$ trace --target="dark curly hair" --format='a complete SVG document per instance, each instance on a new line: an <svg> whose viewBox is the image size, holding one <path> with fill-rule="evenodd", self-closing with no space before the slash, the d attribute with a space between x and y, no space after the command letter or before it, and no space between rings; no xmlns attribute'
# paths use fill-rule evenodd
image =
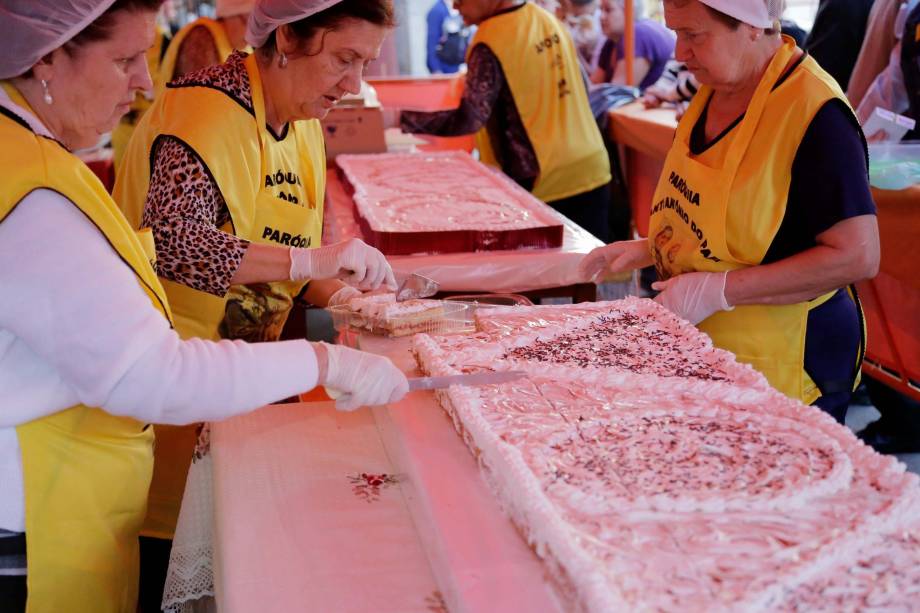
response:
<svg viewBox="0 0 920 613"><path fill-rule="evenodd" d="M392 0L344 0L318 13L286 25L291 33L298 41L301 48L306 47L319 32L324 36L326 32L336 30L345 22L349 20L359 20L368 22L375 25L391 28L397 26ZM259 49L260 53L270 56L276 52L276 34L274 30ZM323 50L321 45L318 53Z"/></svg>

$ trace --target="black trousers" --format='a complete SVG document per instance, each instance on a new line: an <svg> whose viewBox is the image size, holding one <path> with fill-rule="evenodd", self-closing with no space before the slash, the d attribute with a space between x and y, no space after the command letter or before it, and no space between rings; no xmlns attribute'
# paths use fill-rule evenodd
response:
<svg viewBox="0 0 920 613"><path fill-rule="evenodd" d="M142 613L160 613L161 606L172 540L140 537L141 562L138 610ZM10 576L0 575L0 613L24 613L26 609L27 591L26 576Z"/></svg>
<svg viewBox="0 0 920 613"><path fill-rule="evenodd" d="M0 613L24 613L26 609L26 599L27 595L26 580L26 576L0 576Z"/></svg>
<svg viewBox="0 0 920 613"><path fill-rule="evenodd" d="M172 541L170 540L140 536L139 540L140 548L140 581L139 586L138 609L139 613L160 613Z"/></svg>
<svg viewBox="0 0 920 613"><path fill-rule="evenodd" d="M610 238L609 218L611 201L609 184L605 184L592 190L546 203L551 207L583 228L606 244Z"/></svg>

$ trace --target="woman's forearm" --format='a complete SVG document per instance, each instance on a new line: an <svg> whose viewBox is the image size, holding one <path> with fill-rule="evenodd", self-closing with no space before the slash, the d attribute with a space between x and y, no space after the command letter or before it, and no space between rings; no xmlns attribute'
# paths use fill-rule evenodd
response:
<svg viewBox="0 0 920 613"><path fill-rule="evenodd" d="M342 281L338 279L320 279L311 281L304 294L304 299L311 304L323 308L327 306L332 295L333 295L347 285Z"/></svg>
<svg viewBox="0 0 920 613"><path fill-rule="evenodd" d="M248 284L290 280L290 261L289 248L269 244L255 243L250 243L240 264L231 279L231 284Z"/></svg>
<svg viewBox="0 0 920 613"><path fill-rule="evenodd" d="M771 304L775 305L790 304L813 299L828 292L874 276L878 270L879 252L877 227L875 215L864 215L840 222L819 237L819 245L795 255L773 263L732 271L726 276L725 299L732 305Z"/></svg>

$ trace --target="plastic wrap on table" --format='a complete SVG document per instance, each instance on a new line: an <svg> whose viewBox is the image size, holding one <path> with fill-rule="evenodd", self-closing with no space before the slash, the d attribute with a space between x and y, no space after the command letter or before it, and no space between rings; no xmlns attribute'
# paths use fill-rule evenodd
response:
<svg viewBox="0 0 920 613"><path fill-rule="evenodd" d="M554 249L532 249L508 251L475 252L432 255L392 256L387 258L397 275L415 272L431 278L438 282L442 291L455 292L485 292L512 293L556 287L563 287L586 282L578 273L578 265L583 256L602 243L592 235L564 217L550 210L563 224L562 246ZM364 238L355 218L353 202L338 177L337 170L328 170L327 181L323 242L327 244L355 237Z"/></svg>

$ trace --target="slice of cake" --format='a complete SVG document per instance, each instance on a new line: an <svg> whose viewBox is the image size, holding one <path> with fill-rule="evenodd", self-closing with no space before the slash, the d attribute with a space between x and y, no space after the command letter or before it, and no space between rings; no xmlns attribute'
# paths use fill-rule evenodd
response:
<svg viewBox="0 0 920 613"><path fill-rule="evenodd" d="M352 327L391 337L405 336L422 332L436 332L447 314L462 310L463 305L445 305L443 301L426 299L412 299L396 303L395 293L378 293L358 296L349 301L347 308L351 312L350 323Z"/></svg>

